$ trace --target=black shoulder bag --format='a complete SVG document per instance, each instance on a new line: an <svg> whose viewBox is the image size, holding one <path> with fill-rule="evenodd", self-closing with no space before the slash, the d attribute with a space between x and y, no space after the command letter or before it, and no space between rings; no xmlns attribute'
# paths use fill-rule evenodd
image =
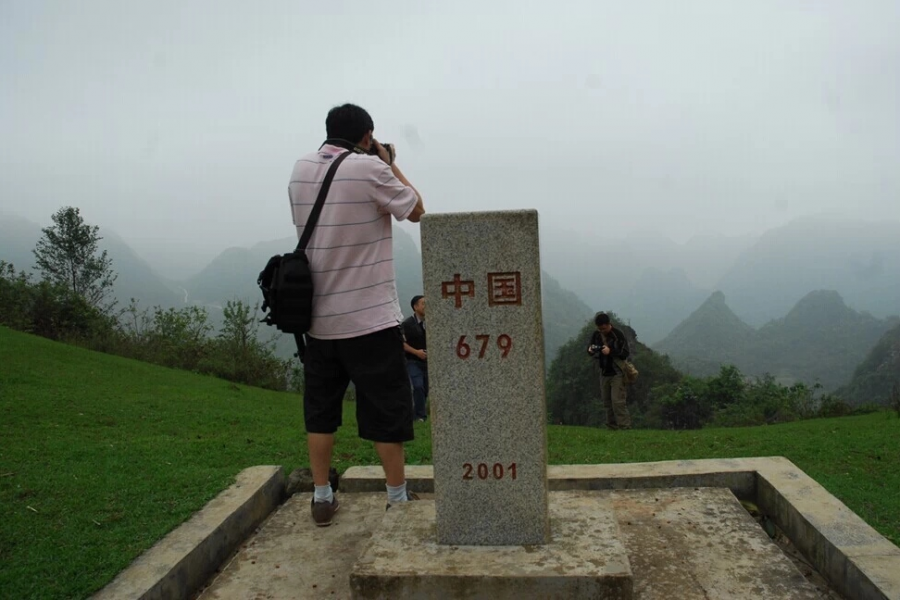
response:
<svg viewBox="0 0 900 600"><path fill-rule="evenodd" d="M310 330L312 314L313 285L309 262L305 250L321 212L336 171L340 163L352 152L346 152L337 157L330 165L295 251L290 253L271 257L258 278L257 283L262 291L263 299L261 310L269 313L260 321L270 326L274 325L280 331L294 335L298 349L296 355L303 363L305 351L304 335Z"/></svg>

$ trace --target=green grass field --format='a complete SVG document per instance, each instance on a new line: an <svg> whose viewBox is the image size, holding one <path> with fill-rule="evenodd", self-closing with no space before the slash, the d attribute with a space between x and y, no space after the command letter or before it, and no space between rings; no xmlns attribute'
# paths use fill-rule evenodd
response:
<svg viewBox="0 0 900 600"><path fill-rule="evenodd" d="M0 589L4 598L84 598L101 587L140 554L230 484L239 471L251 465L278 464L288 470L307 464L299 395L249 388L210 378L74 348L0 327ZM884 412L858 417L816 420L761 428L711 429L687 432L641 431L617 432L571 427L550 426L550 460L555 464L626 462L748 456L785 455L895 543L900 543L900 421L895 414ZM371 445L357 440L352 404L348 404L336 448L336 465L340 471L353 464L378 464ZM427 425L417 425L417 440L407 446L408 464L430 464L431 448Z"/></svg>

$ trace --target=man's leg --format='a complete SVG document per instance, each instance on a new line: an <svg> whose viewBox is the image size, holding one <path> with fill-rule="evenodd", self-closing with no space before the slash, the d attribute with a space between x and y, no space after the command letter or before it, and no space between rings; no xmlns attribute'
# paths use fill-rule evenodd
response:
<svg viewBox="0 0 900 600"><path fill-rule="evenodd" d="M427 415L425 405L426 400L425 395L425 385L423 369L421 365L414 361L408 361L407 365L412 387L414 406L414 415L416 419L425 419Z"/></svg>
<svg viewBox="0 0 900 600"><path fill-rule="evenodd" d="M626 402L627 398L627 393L623 375L618 375L611 378L611 391L612 405L615 416L616 423L620 429L630 429L631 425L630 413L628 411Z"/></svg>
<svg viewBox="0 0 900 600"><path fill-rule="evenodd" d="M385 472L389 504L407 499L405 475L403 442L414 440L413 417L413 400L409 374L403 350L403 338L398 328L391 328L357 338L342 348L342 360L358 390L356 411L360 437L374 442Z"/></svg>
<svg viewBox="0 0 900 600"><path fill-rule="evenodd" d="M600 390L601 400L606 412L606 426L610 429L617 429L614 410L612 404L610 378L600 374Z"/></svg>
<svg viewBox="0 0 900 600"><path fill-rule="evenodd" d="M316 486L323 486L329 483L329 473L334 442L334 434L308 433L308 445L311 469L313 477L313 481Z"/></svg>
<svg viewBox="0 0 900 600"><path fill-rule="evenodd" d="M307 432L310 463L315 489L311 505L313 518L317 526L329 526L339 505L330 486L329 473L334 442L334 433L341 424L342 400L350 380L336 359L334 342L309 338L304 363L305 387L303 401L304 405L304 418Z"/></svg>
<svg viewBox="0 0 900 600"><path fill-rule="evenodd" d="M386 478L386 484L391 487L400 486L405 483L405 453L402 443L375 442L374 446L378 454L385 472Z"/></svg>
<svg viewBox="0 0 900 600"><path fill-rule="evenodd" d="M427 403L427 400L429 392L429 383L427 363L422 367L423 379L423 419L427 420L429 415Z"/></svg>

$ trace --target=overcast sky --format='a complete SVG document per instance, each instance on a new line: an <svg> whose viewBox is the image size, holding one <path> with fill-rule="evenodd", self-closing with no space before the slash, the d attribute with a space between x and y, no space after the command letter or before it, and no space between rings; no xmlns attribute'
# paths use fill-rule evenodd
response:
<svg viewBox="0 0 900 600"><path fill-rule="evenodd" d="M397 143L399 164L423 194L428 212L537 208L543 225L618 237L636 231L657 230L680 242L697 232L756 233L801 215L825 212L900 220L900 3L895 0L611 2L391 1L80 1L0 0L0 208L45 224L61 205L79 206L87 221L114 229L143 254L212 256L227 247L292 235L286 188L294 160L322 143L327 109L350 100L372 113L378 139Z"/></svg>

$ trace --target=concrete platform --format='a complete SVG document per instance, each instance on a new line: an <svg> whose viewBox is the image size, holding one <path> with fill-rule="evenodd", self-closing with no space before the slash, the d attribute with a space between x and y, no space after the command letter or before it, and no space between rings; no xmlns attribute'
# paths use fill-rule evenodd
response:
<svg viewBox="0 0 900 600"><path fill-rule="evenodd" d="M350 598L349 575L364 544L384 518L384 479L380 468L352 467L341 479L342 508L333 527L321 529L311 526L308 494L301 494L278 506L283 495L284 477L280 467L252 467L239 475L236 482L180 527L176 528L114 579L96 598L165 598L169 600L200 598ZM761 514L779 528L778 543L819 590L822 598L837 598L836 590L854 600L900 600L900 549L878 533L790 461L780 457L763 458L721 459L598 465L552 465L548 470L550 490L635 492L669 488L712 487L756 503ZM656 551L689 539L698 521L686 516L687 524L667 518L673 514L649 509L653 521L627 511L646 506L632 498L616 505L615 514L634 573L636 598L673 597L665 588L672 581L689 581L688 573L702 573L695 581L697 588L680 587L674 597L709 597L699 591L718 587L715 573L708 573L704 559L685 550ZM431 466L408 466L409 487L427 499L433 484ZM714 531L691 542L697 547L712 542L712 557L722 536L733 537L733 533ZM632 527L656 528L658 538L632 535ZM241 545L238 555L228 559L231 548ZM252 537L246 538L268 514L268 518ZM676 508L674 514L683 517L691 512ZM651 540L648 547L641 547L641 540ZM653 556L656 562L641 562ZM222 572L210 581L210 574Z"/></svg>
<svg viewBox="0 0 900 600"><path fill-rule="evenodd" d="M765 598L770 599L809 599L821 597L751 518L727 489L676 488L655 490L591 491L555 492L550 494L551 516L567 505L612 515L617 523L621 542L633 572L633 597L640 600ZM384 492L378 493L341 493L342 506L330 528L315 528L309 515L309 494L299 494L286 501L244 546L217 579L199 596L200 600L233 600L351 598L350 574L370 546L372 534L386 525L403 527L405 513L397 512L395 523L384 510ZM424 545L410 550L414 556L397 556L413 570L421 567L421 554L433 551ZM418 503L408 515L427 512L427 499ZM434 592L412 597L449 598L461 596L440 593ZM601 566L606 560L602 554L589 558ZM542 598L530 587L524 598ZM536 549L522 546L517 551L525 555ZM552 522L554 534L561 524ZM449 551L458 555L464 548Z"/></svg>
<svg viewBox="0 0 900 600"><path fill-rule="evenodd" d="M339 494L341 505L332 526L323 528L315 527L310 516L310 493L295 494L273 513L256 535L247 540L235 557L197 598L204 600L302 600L320 598L348 600L350 596L349 575L362 547L385 516L385 493Z"/></svg>
<svg viewBox="0 0 900 600"><path fill-rule="evenodd" d="M722 600L740 598L818 600L823 596L797 569L759 526L729 490L720 488L675 488L654 490L627 490L612 492L597 492L610 506L618 521L635 576L634 598L677 598L681 600Z"/></svg>
<svg viewBox="0 0 900 600"><path fill-rule="evenodd" d="M745 458L663 461L656 462L588 465L551 465L547 468L550 491L575 490L613 490L688 487L726 487L739 498L754 501L763 513L782 529L806 561L838 591L847 598L863 600L900 600L900 549L866 523L845 505L790 461L782 457L753 457ZM351 467L342 477L342 489L349 491L384 489L383 473L379 467ZM425 493L433 491L433 471L431 465L407 466L408 485L415 491Z"/></svg>
<svg viewBox="0 0 900 600"><path fill-rule="evenodd" d="M551 540L548 544L524 546L468 546L442 545L437 542L434 500L403 503L390 509L363 549L350 575L351 597L358 600L421 599L434 598L464 598L472 600L517 600L523 598L546 598L632 600L632 575L625 549L620 540L619 528L608 502L595 494L575 493L554 493L549 504Z"/></svg>

